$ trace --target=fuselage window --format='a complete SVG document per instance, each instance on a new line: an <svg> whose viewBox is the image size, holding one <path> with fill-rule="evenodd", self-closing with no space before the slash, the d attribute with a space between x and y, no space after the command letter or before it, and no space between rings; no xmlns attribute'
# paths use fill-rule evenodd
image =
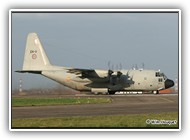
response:
<svg viewBox="0 0 190 140"><path fill-rule="evenodd" d="M156 72L155 75L157 77L161 77L161 74L158 72Z"/></svg>
<svg viewBox="0 0 190 140"><path fill-rule="evenodd" d="M167 78L163 73L157 72L156 72L155 75L157 77L163 77L165 81ZM161 81L162 83L162 80Z"/></svg>
<svg viewBox="0 0 190 140"><path fill-rule="evenodd" d="M157 73L156 71L155 76L158 77L158 72Z"/></svg>
<svg viewBox="0 0 190 140"><path fill-rule="evenodd" d="M158 82L162 82L162 78L160 78L159 77Z"/></svg>

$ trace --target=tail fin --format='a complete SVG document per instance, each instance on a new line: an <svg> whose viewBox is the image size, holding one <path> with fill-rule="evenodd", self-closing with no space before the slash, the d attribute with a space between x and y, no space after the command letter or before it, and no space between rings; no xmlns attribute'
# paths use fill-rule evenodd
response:
<svg viewBox="0 0 190 140"><path fill-rule="evenodd" d="M46 68L51 65L47 56L41 44L37 34L35 33L29 33L27 39L25 53L23 66L23 70L30 71L30 70L35 71L48 69Z"/></svg>

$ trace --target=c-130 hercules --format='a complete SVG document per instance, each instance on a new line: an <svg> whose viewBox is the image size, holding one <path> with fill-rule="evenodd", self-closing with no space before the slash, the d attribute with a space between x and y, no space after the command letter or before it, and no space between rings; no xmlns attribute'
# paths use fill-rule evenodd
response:
<svg viewBox="0 0 190 140"><path fill-rule="evenodd" d="M159 93L159 90L167 89L173 86L174 82L166 77L164 74L159 71L149 70L121 70L119 71L107 70L87 69L75 68L55 66L50 63L48 58L46 54L36 33L29 33L27 39L24 60L23 69L15 72L26 73L40 74L55 81L60 83L70 88L80 91L85 91L94 93L111 94L115 94L115 92L122 91L150 91L155 94Z"/></svg>

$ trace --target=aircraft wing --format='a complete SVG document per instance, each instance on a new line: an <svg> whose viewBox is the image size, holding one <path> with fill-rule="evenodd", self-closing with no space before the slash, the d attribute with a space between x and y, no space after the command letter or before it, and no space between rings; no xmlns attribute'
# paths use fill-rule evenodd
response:
<svg viewBox="0 0 190 140"><path fill-rule="evenodd" d="M74 74L79 75L78 77L83 79L86 78L106 78L107 76L107 71L99 72L97 71L99 70L89 69L81 69L75 68L66 69L69 70L66 72ZM103 74L105 76L102 76L102 72Z"/></svg>

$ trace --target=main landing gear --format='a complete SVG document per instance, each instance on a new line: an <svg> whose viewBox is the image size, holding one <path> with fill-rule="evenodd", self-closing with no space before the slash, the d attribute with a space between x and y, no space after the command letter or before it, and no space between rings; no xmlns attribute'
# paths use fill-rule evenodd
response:
<svg viewBox="0 0 190 140"><path fill-rule="evenodd" d="M115 91L109 91L107 92L111 95L114 95L115 93Z"/></svg>
<svg viewBox="0 0 190 140"><path fill-rule="evenodd" d="M152 94L158 94L160 92L157 90L152 92L154 93Z"/></svg>

